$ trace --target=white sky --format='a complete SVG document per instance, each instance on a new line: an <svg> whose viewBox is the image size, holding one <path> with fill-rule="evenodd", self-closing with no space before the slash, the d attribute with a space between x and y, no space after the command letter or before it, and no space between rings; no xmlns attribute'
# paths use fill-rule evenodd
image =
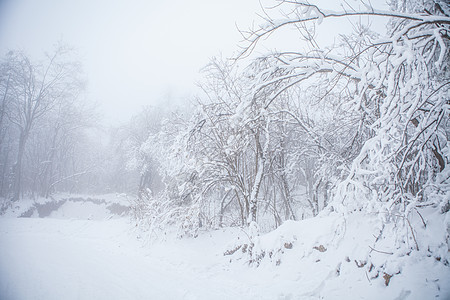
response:
<svg viewBox="0 0 450 300"><path fill-rule="evenodd" d="M208 63L209 58L222 52L225 57L231 55L241 38L236 29L235 23L249 25L259 7L259 2L252 0L241 1L237 0L192 0L188 1L176 0L167 1L145 0L115 1L105 0L5 0L0 0L0 55L4 55L8 49L22 49L33 55L39 56L45 51L51 51L53 45L59 40L77 48L88 79L89 97L98 102L107 122L124 121L139 110L142 105L156 105L169 97L175 99L188 97L195 89L195 83L199 78L199 70Z"/></svg>
<svg viewBox="0 0 450 300"><path fill-rule="evenodd" d="M200 80L199 70L206 65L212 56L221 56L228 57L238 50L237 45L241 39L235 24L244 29L248 28L257 17L255 13L260 11L259 0L173 0L169 1L139 0L0 0L0 55L2 56L10 49L21 49L34 56L41 56L44 51L51 51L53 45L60 40L76 48L88 79L88 97L99 103L107 125L126 121L144 105L160 105L168 101L178 101L189 97L196 92L195 82ZM351 4L356 0L349 0Z"/></svg>

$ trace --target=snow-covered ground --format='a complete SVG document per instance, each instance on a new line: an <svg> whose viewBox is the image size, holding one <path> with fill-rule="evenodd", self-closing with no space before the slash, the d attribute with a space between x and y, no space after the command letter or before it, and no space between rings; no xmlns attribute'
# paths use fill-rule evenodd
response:
<svg viewBox="0 0 450 300"><path fill-rule="evenodd" d="M38 217L39 213L31 213L29 217L17 218L25 211L30 212L31 205L16 208L7 212L0 220L0 299L436 299L450 299L450 268L434 257L424 257L420 252L393 260L397 263L391 266L393 275L387 287L382 274L376 278L367 273L367 267L358 266L365 257L361 247L369 244L373 238L368 233L377 221L353 217L344 222L337 215L296 222L287 222L276 231L257 238L254 249L264 250L267 254L258 264L248 265L248 255L240 249L230 255L224 255L225 251L235 249L236 245L248 243L248 235L243 231L237 228L203 232L195 239L168 239L164 242L150 243L141 237L127 216L104 208L113 203L125 205L125 201L111 197L98 198L85 196L73 201L63 197L52 201L61 202L45 217ZM373 253L373 260L390 254ZM430 217L429 227L438 226ZM337 238L336 232L344 232L343 238Z"/></svg>

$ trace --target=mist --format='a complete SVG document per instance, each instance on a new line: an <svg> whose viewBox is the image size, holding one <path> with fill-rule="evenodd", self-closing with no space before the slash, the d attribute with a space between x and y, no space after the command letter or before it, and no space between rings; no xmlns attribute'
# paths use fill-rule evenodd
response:
<svg viewBox="0 0 450 300"><path fill-rule="evenodd" d="M200 70L207 64L210 57L220 55L231 57L236 50L236 46L242 38L236 28L237 23L245 29L251 24L259 7L257 0L244 3L237 1L175 1L168 3L162 3L158 1L135 1L128 3L117 1L30 1L3 1L0 5L0 50L3 54L10 50L19 49L38 58L46 51L50 51L58 41L75 48L88 80L88 97L100 105L99 109L104 116L103 122L110 125L125 121L135 114L145 105L160 105L170 98L174 102L185 101L198 91L195 84L200 78Z"/></svg>
<svg viewBox="0 0 450 300"><path fill-rule="evenodd" d="M399 299L447 298L450 294L445 278L449 278L450 113L449 109L450 85L450 7L446 0L376 1L363 0L310 2L281 0L247 1L87 1L0 1L0 245L0 299L112 299L342 299Z"/></svg>

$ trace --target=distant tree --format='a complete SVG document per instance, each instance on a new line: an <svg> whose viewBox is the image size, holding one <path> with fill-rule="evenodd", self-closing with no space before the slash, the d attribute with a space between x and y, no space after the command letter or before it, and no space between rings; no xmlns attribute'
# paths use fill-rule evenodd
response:
<svg viewBox="0 0 450 300"><path fill-rule="evenodd" d="M128 124L120 128L123 146L125 150L125 155L127 158L126 168L131 171L137 172L138 181L137 194L140 195L150 190L156 193L161 189L161 177L158 161L155 157L155 152L145 147L146 143L150 137L161 131L162 121L164 114L164 110L153 107L145 107L141 112L133 117Z"/></svg>
<svg viewBox="0 0 450 300"><path fill-rule="evenodd" d="M4 129L3 116L6 115L10 124L15 127L18 133L16 159L12 167L11 198L15 201L19 199L22 190L23 172L23 163L28 141L33 130L41 119L45 119L52 112L62 106L64 102L73 100L77 98L82 87L80 76L80 67L79 63L71 59L71 51L65 47L60 46L42 62L34 63L22 52L10 51L2 64L2 83L7 78L2 94L3 99L2 106L2 129Z"/></svg>

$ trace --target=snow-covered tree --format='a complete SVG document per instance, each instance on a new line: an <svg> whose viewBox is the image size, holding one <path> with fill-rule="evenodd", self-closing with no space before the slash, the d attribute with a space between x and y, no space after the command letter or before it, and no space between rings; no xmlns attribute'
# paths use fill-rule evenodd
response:
<svg viewBox="0 0 450 300"><path fill-rule="evenodd" d="M289 11L282 20L267 19L267 23L250 33L248 39L250 43L244 52L249 51L264 37L283 27L296 26L310 22L320 22L325 19L355 16L383 16L389 18L389 36L378 39L367 30L361 30L354 35L343 39L347 45L345 49L315 49L309 53L283 52L270 55L275 61L259 77L259 86L278 85L271 97L275 100L282 92L299 85L316 87L315 91L324 101L332 93L339 97L338 104L344 106L355 114L360 126L355 135L364 135L357 148L357 155L348 166L346 178L339 185L335 199L349 209L357 209L369 206L376 210L382 209L377 203L384 203L382 208L390 210L396 207L407 213L419 203L431 201L440 206L446 194L444 188L448 182L446 171L448 157L447 142L449 78L448 71L448 33L449 27L448 4L442 1L408 2L392 2L393 11L378 11L369 7L362 11L328 12L310 4L299 1L279 1L281 6L288 6Z"/></svg>

